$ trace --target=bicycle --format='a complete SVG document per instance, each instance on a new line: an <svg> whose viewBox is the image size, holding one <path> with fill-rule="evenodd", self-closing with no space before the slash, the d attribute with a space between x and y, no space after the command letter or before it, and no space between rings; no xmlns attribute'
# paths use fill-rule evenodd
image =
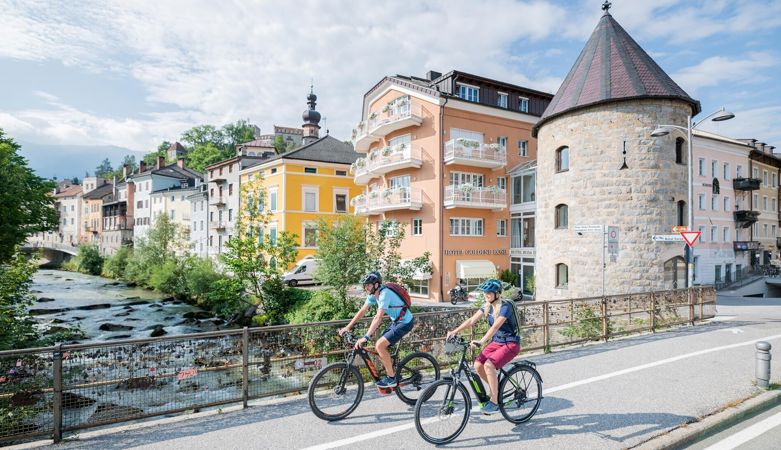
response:
<svg viewBox="0 0 781 450"><path fill-rule="evenodd" d="M451 375L433 383L422 392L415 406L415 425L420 436L428 442L435 445L449 443L458 437L466 427L471 409L471 399L464 384L461 380L464 375L481 405L489 401L490 397L476 372L471 369L466 361L466 353L470 343L461 337L455 337L446 341L446 353L455 353L461 349L461 355L456 369L451 367ZM536 364L527 360L512 362L509 370L501 368L499 372L499 408L505 419L514 424L524 423L532 418L537 411L542 399L542 379L536 369ZM453 424L456 431L437 433L438 428L443 428Z"/></svg>
<svg viewBox="0 0 781 450"><path fill-rule="evenodd" d="M362 398L364 390L364 382L359 369L353 364L357 355L361 357L375 383L381 379L378 371L369 355L378 352L361 348L356 349L354 345L357 340L353 334L348 332L343 335L344 343L353 347L345 355L345 361L331 364L320 370L313 378L308 389L308 398L311 409L318 418L328 421L340 420L350 415L358 406ZM397 388L377 388L381 394L390 394L393 390L405 404L414 405L418 398L418 394L430 384L440 378L440 370L439 365L433 356L424 352L414 352L408 355L397 364L401 341L398 341L391 356L395 368Z"/></svg>

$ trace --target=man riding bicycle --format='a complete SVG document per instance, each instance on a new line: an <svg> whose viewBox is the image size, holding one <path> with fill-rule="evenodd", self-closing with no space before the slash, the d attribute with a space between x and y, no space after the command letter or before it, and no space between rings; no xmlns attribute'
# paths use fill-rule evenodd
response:
<svg viewBox="0 0 781 450"><path fill-rule="evenodd" d="M381 388L387 388L396 387L395 372L390 354L389 347L395 344L413 328L413 317L411 312L406 308L406 304L403 299L389 288L383 286L381 275L377 272L370 272L364 276L361 282L364 289L368 294L366 301L347 326L339 330L339 336L350 331L357 322L362 319L370 307L377 305L377 311L366 334L356 342L355 346L359 347L364 345L379 326L386 312L392 322L385 330L382 337L376 341L375 348L386 371L386 376L375 385Z"/></svg>

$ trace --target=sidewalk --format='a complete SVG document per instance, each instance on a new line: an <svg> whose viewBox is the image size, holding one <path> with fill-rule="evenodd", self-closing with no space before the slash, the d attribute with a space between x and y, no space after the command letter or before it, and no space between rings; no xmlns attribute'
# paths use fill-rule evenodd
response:
<svg viewBox="0 0 781 450"><path fill-rule="evenodd" d="M781 383L781 301L764 299L725 299L718 309L719 316L710 323L531 357L543 377L545 398L537 415L528 423L514 426L498 416L486 417L474 413L462 435L448 447L619 449L638 446L645 448L670 447L669 431L689 428L691 423L762 393L753 383L755 340L766 340L773 345L772 382ZM426 446L415 430L412 410L393 396L379 397L369 386L361 404L351 417L336 423L327 423L313 417L305 398L299 397L238 411L206 416L118 432L85 432L78 438L53 448L156 448L170 450L178 448L365 448L378 449L419 448Z"/></svg>

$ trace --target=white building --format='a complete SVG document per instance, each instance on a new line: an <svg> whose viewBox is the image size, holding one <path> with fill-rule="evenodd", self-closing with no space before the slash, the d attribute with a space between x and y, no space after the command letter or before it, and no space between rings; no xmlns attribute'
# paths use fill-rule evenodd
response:
<svg viewBox="0 0 781 450"><path fill-rule="evenodd" d="M190 218L191 216L190 239L190 250L191 254L204 258L208 256L209 247L208 244L209 225L208 220L208 196L206 191L207 185L203 184L193 193L188 197L191 207Z"/></svg>

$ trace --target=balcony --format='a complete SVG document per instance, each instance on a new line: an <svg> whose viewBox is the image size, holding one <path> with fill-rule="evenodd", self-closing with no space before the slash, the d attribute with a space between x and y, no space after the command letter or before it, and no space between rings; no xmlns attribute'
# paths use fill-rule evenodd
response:
<svg viewBox="0 0 781 450"><path fill-rule="evenodd" d="M760 213L757 211L739 210L734 212L734 220L739 223L743 223L742 227L747 228L756 222Z"/></svg>
<svg viewBox="0 0 781 450"><path fill-rule="evenodd" d="M108 216L104 218L104 222L103 231L125 231L133 229L134 221L132 216Z"/></svg>
<svg viewBox="0 0 781 450"><path fill-rule="evenodd" d="M472 139L458 138L446 142L445 146L444 161L446 165L455 164L494 169L498 169L507 165L507 156L506 149L498 144L484 144Z"/></svg>
<svg viewBox="0 0 781 450"><path fill-rule="evenodd" d="M445 188L444 206L448 209L457 208L471 208L482 209L501 210L506 208L506 191L495 186L489 187L474 187L468 184L450 185Z"/></svg>
<svg viewBox="0 0 781 450"><path fill-rule="evenodd" d="M761 250L761 243L757 241L733 241L734 251L740 251Z"/></svg>
<svg viewBox="0 0 781 450"><path fill-rule="evenodd" d="M361 158L355 162L351 169L354 175L354 183L361 185L366 185L372 179L381 175L394 171L407 168L420 168L422 165L421 148L407 144L400 144L395 146L374 150L365 158Z"/></svg>
<svg viewBox="0 0 781 450"><path fill-rule="evenodd" d="M409 188L390 188L388 189L375 191L355 197L352 202L355 209L355 213L359 215L368 215L379 214L385 212L399 210L420 210L422 207L422 193L419 189Z"/></svg>
<svg viewBox="0 0 781 450"><path fill-rule="evenodd" d="M209 225L211 229L220 230L225 230L226 228L226 222L224 221L210 221Z"/></svg>
<svg viewBox="0 0 781 450"><path fill-rule="evenodd" d="M421 125L423 121L421 105L413 101L407 96L402 96L388 103L381 111L377 111L370 113L368 119L360 122L353 132L354 149L358 152L366 152L372 144L388 134L394 131L408 127Z"/></svg>
<svg viewBox="0 0 781 450"><path fill-rule="evenodd" d="M756 190L760 189L761 180L756 178L734 178L733 181L733 189L741 191L749 191Z"/></svg>
<svg viewBox="0 0 781 450"><path fill-rule="evenodd" d="M212 197L209 201L209 204L214 206L221 207L225 206L226 202L226 198L222 196L214 196L216 197Z"/></svg>

